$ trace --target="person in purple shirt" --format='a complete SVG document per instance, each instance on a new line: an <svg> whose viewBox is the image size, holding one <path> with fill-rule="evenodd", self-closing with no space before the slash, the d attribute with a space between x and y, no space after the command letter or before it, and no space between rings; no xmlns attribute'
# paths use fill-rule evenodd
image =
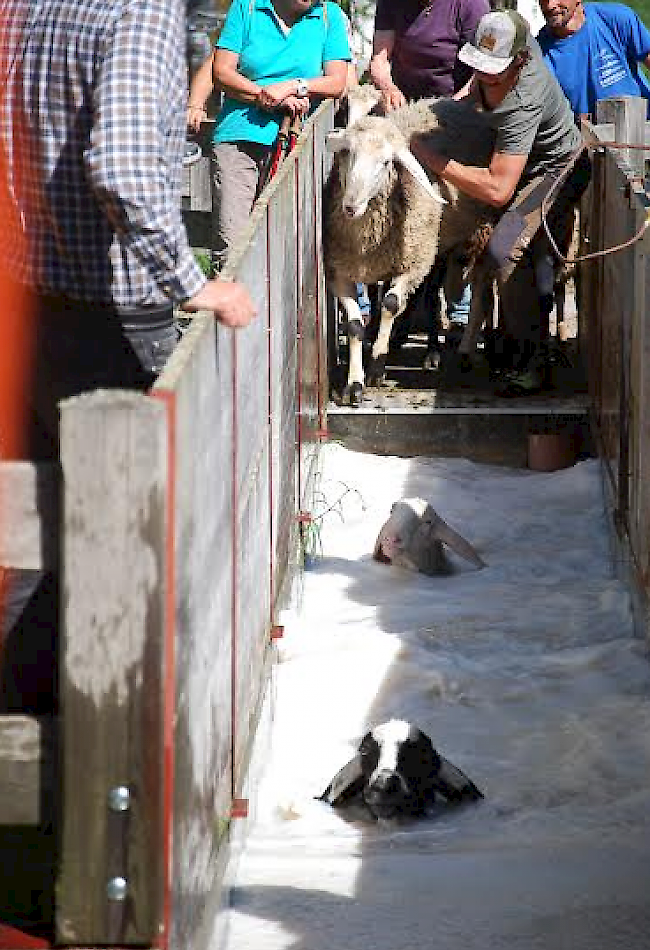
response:
<svg viewBox="0 0 650 950"><path fill-rule="evenodd" d="M397 3L392 0L378 0L376 9L372 59L370 65L370 73L373 84L381 91L385 112L403 105L408 100L431 96L449 96L459 89L470 79L471 71L457 59L457 53L464 43L472 41L479 19L491 9L488 0L407 0Z"/></svg>
<svg viewBox="0 0 650 950"><path fill-rule="evenodd" d="M464 86L473 72L456 58L459 48L473 39L479 19L491 9L488 0L382 0L377 0L370 74L371 81L381 93L381 107L386 114L409 101L430 96L450 96ZM425 307L431 318L428 348L424 364L427 368L439 363L438 340L440 312L440 288L445 279L446 263L436 265L422 287ZM447 294L447 315L451 324L467 324L471 298L468 286L459 298L453 299ZM408 328L408 316L418 305L415 298L401 320L402 328ZM396 343L403 341L403 330L397 337Z"/></svg>

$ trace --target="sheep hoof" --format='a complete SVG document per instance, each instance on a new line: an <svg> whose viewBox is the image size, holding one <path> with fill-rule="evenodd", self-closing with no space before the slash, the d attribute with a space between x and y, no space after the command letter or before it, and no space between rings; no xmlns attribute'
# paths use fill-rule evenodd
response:
<svg viewBox="0 0 650 950"><path fill-rule="evenodd" d="M385 373L386 353L377 357L373 357L370 362L366 375L366 381L368 386L379 387L384 379Z"/></svg>
<svg viewBox="0 0 650 950"><path fill-rule="evenodd" d="M342 392L342 405L349 405L354 408L358 408L362 404L363 385L359 382L354 382L345 386Z"/></svg>
<svg viewBox="0 0 650 950"><path fill-rule="evenodd" d="M392 291L388 291L382 300L382 308L386 310L394 316L398 312L399 306L399 301L396 293Z"/></svg>
<svg viewBox="0 0 650 950"><path fill-rule="evenodd" d="M349 399L350 406L354 408L360 407L362 400L363 388L361 383L355 382L350 386Z"/></svg>

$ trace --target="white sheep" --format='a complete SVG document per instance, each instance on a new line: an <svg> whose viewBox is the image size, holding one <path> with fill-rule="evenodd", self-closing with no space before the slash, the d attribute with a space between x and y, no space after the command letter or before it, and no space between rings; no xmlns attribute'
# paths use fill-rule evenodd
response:
<svg viewBox="0 0 650 950"><path fill-rule="evenodd" d="M426 173L410 151L409 142L414 134L426 134L436 150L465 164L488 166L495 138L487 117L465 102L448 99L423 99L384 116L366 116L341 130L330 132L326 143L336 153L325 192L324 215L324 243L326 275L331 292L338 297L348 320L349 346L348 380L342 396L354 406L360 406L364 382L362 359L363 324L355 292L355 283L389 285L382 301L380 326L368 369L368 384L377 384L383 376L391 328L395 318L403 312L410 296L426 277L437 257L464 243L484 244L486 227L496 221L496 210L458 191L454 186ZM482 293L473 294L470 328L461 350L466 353L482 322Z"/></svg>
<svg viewBox="0 0 650 950"><path fill-rule="evenodd" d="M373 556L375 560L431 575L449 574L453 570L445 551L445 545L479 569L486 564L472 545L445 522L426 500L419 498L405 498L394 502L388 519L381 528L374 547Z"/></svg>

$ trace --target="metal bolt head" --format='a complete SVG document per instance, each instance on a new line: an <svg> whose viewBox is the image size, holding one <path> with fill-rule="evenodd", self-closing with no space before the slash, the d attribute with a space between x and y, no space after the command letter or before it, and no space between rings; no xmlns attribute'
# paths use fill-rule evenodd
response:
<svg viewBox="0 0 650 950"><path fill-rule="evenodd" d="M123 812L129 809L131 801L131 794L128 786L118 786L111 789L108 794L108 805L112 812Z"/></svg>
<svg viewBox="0 0 650 950"><path fill-rule="evenodd" d="M109 900L116 901L122 901L126 898L128 890L128 884L126 878L119 876L108 879L107 888L107 896Z"/></svg>

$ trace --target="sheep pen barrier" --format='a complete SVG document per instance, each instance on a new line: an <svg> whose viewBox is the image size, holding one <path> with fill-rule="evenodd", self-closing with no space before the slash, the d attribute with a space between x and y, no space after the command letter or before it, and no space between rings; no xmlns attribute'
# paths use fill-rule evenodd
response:
<svg viewBox="0 0 650 950"><path fill-rule="evenodd" d="M243 332L224 331L207 315L197 315L162 376L148 394L97 392L62 404L62 481L55 469L24 463L3 463L2 566L42 571L61 562L64 576L60 665L61 709L57 717L0 714L0 856L7 854L0 907L0 946L91 946L207 949L215 940L225 861L250 806L244 775L273 656L279 612L300 569L300 537L308 525L320 442L327 434L328 388L327 348L331 311L325 292L321 247L322 182L328 166L323 137L332 125L331 103L318 109L296 148L255 209L227 273L245 281L257 303L259 319ZM588 363L592 416L622 566L637 592L639 625L646 635L650 561L649 320L646 233L622 252L592 261L580 271L581 341ZM585 199L585 250L603 249L632 238L649 215L646 191L615 150L603 145L595 149L594 178ZM613 138L610 126L594 126L591 135L605 143Z"/></svg>
<svg viewBox="0 0 650 950"><path fill-rule="evenodd" d="M61 403L62 476L26 462L3 466L4 496L16 504L3 506L2 566L42 571L60 560L64 572L59 660L60 712L54 717L0 714L0 853L9 873L0 903L0 946L141 946L201 950L212 945L228 848L249 810L242 783L277 637L282 635L277 616L301 567L301 538L307 531L320 441L324 434L327 393L326 312L320 228L325 135L332 124L332 104L321 107L308 124L305 135L260 200L224 274L245 281L255 301L259 317L244 331L223 330L208 313L197 315L150 392L97 391ZM57 495L63 500L60 527L53 527Z"/></svg>

